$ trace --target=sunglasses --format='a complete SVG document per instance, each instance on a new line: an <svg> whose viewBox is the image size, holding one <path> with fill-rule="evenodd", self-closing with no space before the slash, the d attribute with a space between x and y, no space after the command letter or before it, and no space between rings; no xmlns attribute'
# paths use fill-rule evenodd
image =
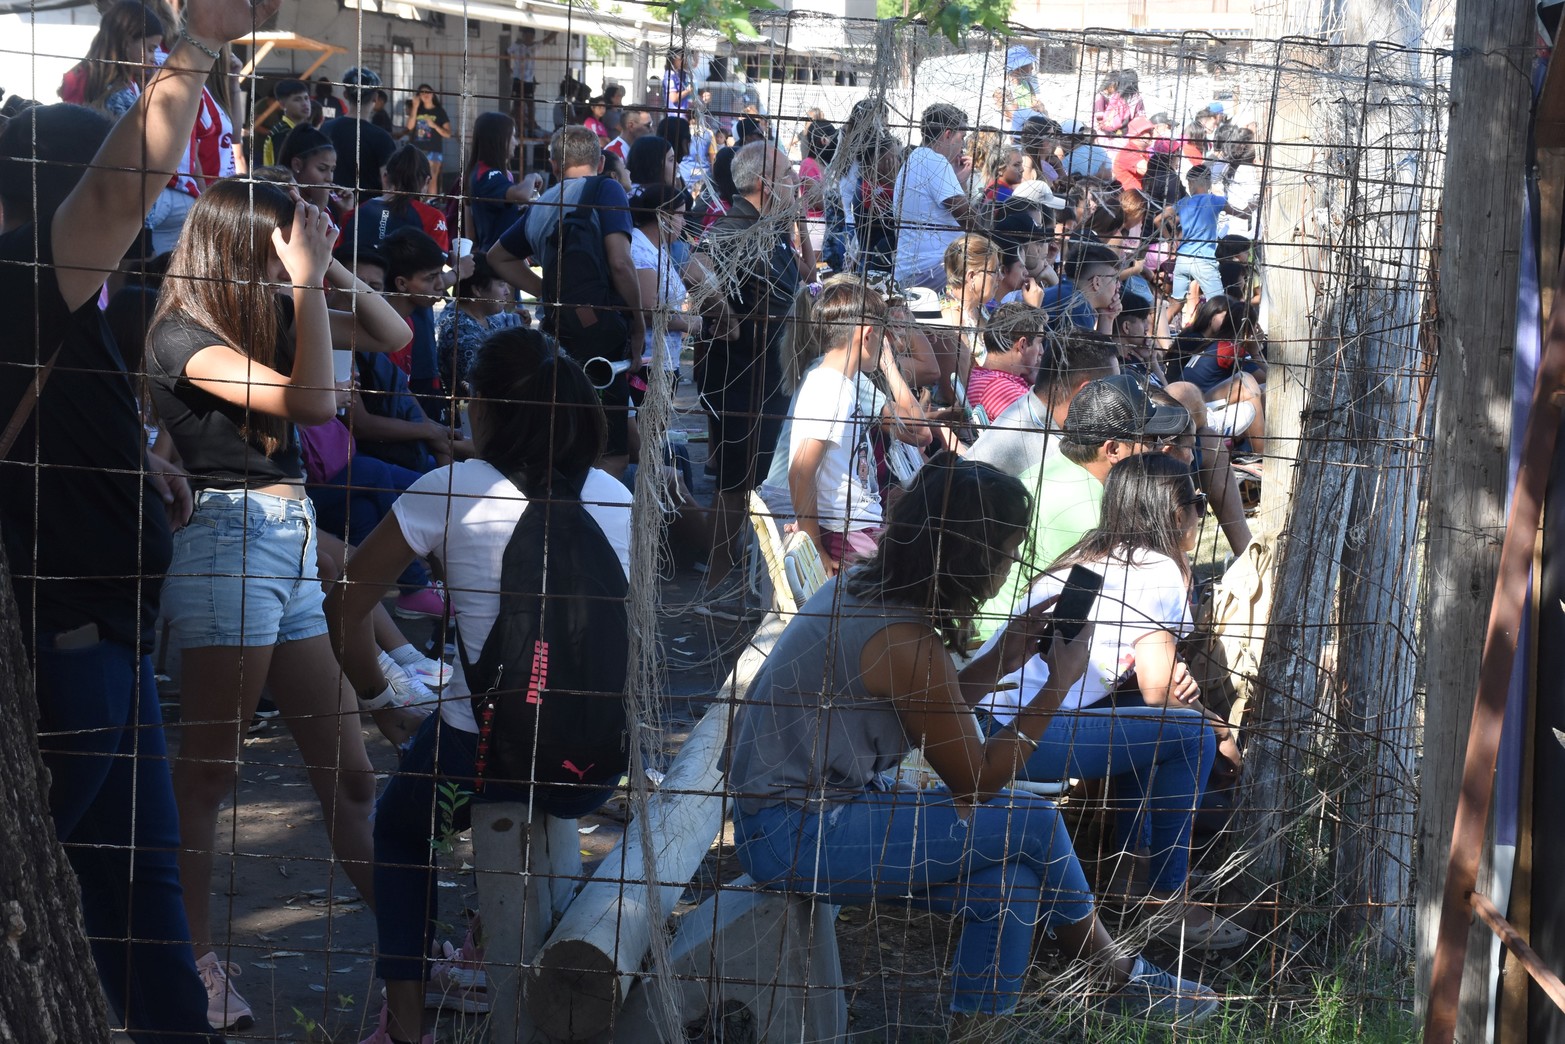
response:
<svg viewBox="0 0 1565 1044"><path fill-rule="evenodd" d="M1208 512L1209 498L1205 493L1196 492L1192 499L1182 501L1179 506L1182 508L1189 506L1194 506L1197 510L1198 517L1205 517Z"/></svg>

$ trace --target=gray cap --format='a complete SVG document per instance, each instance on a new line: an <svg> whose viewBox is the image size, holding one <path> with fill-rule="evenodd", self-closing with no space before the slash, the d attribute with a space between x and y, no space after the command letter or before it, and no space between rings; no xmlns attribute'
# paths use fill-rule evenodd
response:
<svg viewBox="0 0 1565 1044"><path fill-rule="evenodd" d="M1110 440L1138 442L1181 434L1191 421L1188 411L1183 406L1158 404L1152 401L1143 382L1130 373L1088 382L1071 401L1063 428L1062 440L1078 445L1097 445Z"/></svg>

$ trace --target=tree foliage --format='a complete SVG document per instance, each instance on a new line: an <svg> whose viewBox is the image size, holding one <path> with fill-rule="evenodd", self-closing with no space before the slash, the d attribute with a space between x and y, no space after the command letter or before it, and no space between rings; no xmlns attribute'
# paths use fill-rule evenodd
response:
<svg viewBox="0 0 1565 1044"><path fill-rule="evenodd" d="M955 44L967 30L977 29L1003 35L1007 33L1011 6L1010 0L909 0L907 20L924 23L930 33L942 35Z"/></svg>
<svg viewBox="0 0 1565 1044"><path fill-rule="evenodd" d="M953 43L958 43L963 33L974 28L1003 35L1007 32L1012 0L905 0L877 0L877 17L901 19L912 24L921 24L932 34L943 35ZM706 27L717 29L734 42L741 36L758 36L749 16L754 11L776 10L779 5L772 0L665 0L650 7L660 18L675 19L686 28Z"/></svg>

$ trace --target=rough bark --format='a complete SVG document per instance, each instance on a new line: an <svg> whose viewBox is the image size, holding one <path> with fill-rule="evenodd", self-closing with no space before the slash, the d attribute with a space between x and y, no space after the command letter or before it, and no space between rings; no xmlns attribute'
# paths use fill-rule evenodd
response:
<svg viewBox="0 0 1565 1044"><path fill-rule="evenodd" d="M1521 0L1459 0L1454 27L1447 184L1456 188L1482 183L1485 192L1450 192L1443 215L1442 302L1435 400L1435 436L1427 514L1429 583L1425 614L1427 698L1417 837L1418 927L1419 945L1416 990L1421 1013L1427 992L1453 822L1504 527L1520 227L1533 21L1531 5ZM1458 1040L1481 1040L1488 1006L1489 934L1479 925L1468 948ZM1487 859L1478 885L1486 887Z"/></svg>
<svg viewBox="0 0 1565 1044"><path fill-rule="evenodd" d="M38 753L35 732L37 710L30 667L24 651L7 560L0 548L0 835L7 851L0 863L0 987L0 1042L27 1044L81 1044L109 1039L108 1018L82 922L77 881L56 836L47 805L48 774Z"/></svg>
<svg viewBox="0 0 1565 1044"><path fill-rule="evenodd" d="M1343 910L1338 922L1350 939L1368 929L1383 958L1397 959L1412 942L1412 845L1416 796L1416 681L1418 657L1415 611L1422 554L1418 530L1419 494L1428 455L1428 422L1419 388L1427 373L1420 340L1423 293L1419 278L1426 268L1424 194L1432 179L1423 159L1426 136L1439 123L1417 54L1392 47L1363 52L1361 100L1354 118L1361 130L1349 174L1352 191L1345 201L1352 241L1338 245L1350 284L1345 319L1359 352L1354 371L1351 421L1359 487L1345 545L1339 609L1337 757L1345 783L1338 801L1340 829L1335 852L1335 888ZM1417 24L1351 21L1365 42L1381 40L1416 46ZM1380 12L1409 11L1401 5L1382 5Z"/></svg>

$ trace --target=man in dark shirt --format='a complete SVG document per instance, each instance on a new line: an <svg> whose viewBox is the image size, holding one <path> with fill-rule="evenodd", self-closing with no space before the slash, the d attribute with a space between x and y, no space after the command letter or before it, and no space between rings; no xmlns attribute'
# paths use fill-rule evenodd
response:
<svg viewBox="0 0 1565 1044"><path fill-rule="evenodd" d="M557 305L538 274L532 271L528 259L540 258L555 238L562 215L578 203L590 179L601 173L603 158L596 134L582 126L568 126L556 132L550 142L550 160L559 182L532 201L486 256L497 275L539 300ZM614 179L602 179L595 197L595 217L602 236L603 259L612 288L625 303L628 326L626 350L633 367L639 367L645 329L639 283L630 255L631 223L628 197ZM609 428L603 467L618 475L629 462L629 383L622 373L602 392ZM567 337L560 344L580 362L587 361ZM553 315L547 304L542 326L555 333Z"/></svg>
<svg viewBox="0 0 1565 1044"><path fill-rule="evenodd" d="M736 191L731 209L708 230L699 255L726 293L712 302L707 314L715 337L695 378L709 410L710 450L717 471L712 555L699 610L721 618L738 618L731 576L737 563L738 533L745 521L747 496L768 472L789 401L781 391L782 374L780 346L801 280L799 260L789 234L797 184L789 157L771 144L760 140L739 149L731 167ZM767 236L767 245L747 241L755 235Z"/></svg>
<svg viewBox="0 0 1565 1044"><path fill-rule="evenodd" d="M370 100L381 85L379 75L367 67L354 67L344 74L343 93L351 109L349 114L329 119L320 128L333 143L337 153L336 184L357 188L367 198L382 191L381 171L397 147L390 134L362 116L369 114Z"/></svg>
<svg viewBox="0 0 1565 1044"><path fill-rule="evenodd" d="M219 1039L211 1032L209 999L194 960L174 857L180 838L149 651L161 580L171 556L170 522L183 525L191 506L183 479L160 477L146 447L132 382L96 303L105 278L131 246L167 176L144 172L173 170L187 147L216 52L276 14L281 0L188 0L181 37L134 107L112 128L88 110L63 105L33 109L12 120L0 136L0 201L5 217L0 243L0 302L12 335L0 340L0 418L27 416L0 465L0 518L28 651L36 673L40 748L51 771L50 812L81 886L84 917L105 992L136 1044ZM30 411L30 393L51 360L58 362Z"/></svg>

